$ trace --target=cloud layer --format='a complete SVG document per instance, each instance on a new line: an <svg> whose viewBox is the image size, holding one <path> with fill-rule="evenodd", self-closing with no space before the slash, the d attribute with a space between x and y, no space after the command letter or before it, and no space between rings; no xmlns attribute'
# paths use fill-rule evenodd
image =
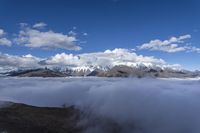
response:
<svg viewBox="0 0 200 133"><path fill-rule="evenodd" d="M199 117L200 107L199 103L200 99L199 80L176 80L146 79L140 79L100 78L34 78L6 78L4 79L0 78L0 100L6 100L18 102L22 102L28 104L40 106L61 106L65 103L67 105L75 105L84 111L88 112L106 120L111 119L123 128L118 132L122 133L129 133L133 132L140 133L200 133L200 115ZM110 133L100 126L100 122L94 126L88 127L87 131L93 133L101 133L99 132ZM107 127L111 125L103 125Z"/></svg>

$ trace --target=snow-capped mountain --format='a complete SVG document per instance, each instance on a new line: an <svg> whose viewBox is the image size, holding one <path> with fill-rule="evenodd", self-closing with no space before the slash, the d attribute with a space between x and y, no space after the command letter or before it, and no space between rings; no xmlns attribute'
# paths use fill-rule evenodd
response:
<svg viewBox="0 0 200 133"><path fill-rule="evenodd" d="M120 65L118 65L111 67L94 66L90 66L84 67L86 66L80 67L67 67L57 68L59 67L53 68L46 68L34 69L24 70L14 71L7 73L7 74L11 76L30 77L58 77L77 76L88 76L107 77L140 77L138 78L147 77L153 77L172 78L170 77L179 78L183 78L190 77L188 78L199 77L200 75L199 73L197 73L193 72L180 69L180 70L165 66L161 67L156 65L152 65L138 64L134 66Z"/></svg>
<svg viewBox="0 0 200 133"><path fill-rule="evenodd" d="M174 64L167 64L164 60L156 58L152 56L146 56L138 55L134 52L127 49L117 48L113 50L107 50L103 52L88 53L80 54L76 55L63 53L52 56L48 58L43 58L35 57L31 55L20 56L16 56L5 54L0 54L0 71L1 75L7 75L5 74L11 75L18 76L16 75L25 76L43 76L47 75L56 76L92 76L115 77L127 77L131 76L142 77L146 76L155 77L183 77L187 76L191 77L195 76L196 73L183 70L180 65ZM58 71L60 73L54 73Z"/></svg>

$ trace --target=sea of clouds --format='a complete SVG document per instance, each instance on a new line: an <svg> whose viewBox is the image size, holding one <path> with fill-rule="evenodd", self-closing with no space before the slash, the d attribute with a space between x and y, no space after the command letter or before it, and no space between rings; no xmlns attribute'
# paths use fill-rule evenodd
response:
<svg viewBox="0 0 200 133"><path fill-rule="evenodd" d="M67 106L73 105L85 111L89 111L96 116L105 118L113 121L122 127L120 132L125 133L200 133L200 80L189 80L167 79L148 79L126 78L0 78L0 101L7 101L20 102L37 106L45 106L58 107L64 104ZM107 132L98 123L95 127L91 127L85 132L90 133L98 133Z"/></svg>

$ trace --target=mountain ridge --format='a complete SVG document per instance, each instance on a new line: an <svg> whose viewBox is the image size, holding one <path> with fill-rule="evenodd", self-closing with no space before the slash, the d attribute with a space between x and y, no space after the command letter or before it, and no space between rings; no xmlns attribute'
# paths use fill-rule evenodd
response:
<svg viewBox="0 0 200 133"><path fill-rule="evenodd" d="M124 65L115 65L117 66L104 68L102 67L96 67L92 66L88 67L82 66L84 67L70 68L57 68L59 67L53 68L45 68L31 69L27 69L15 71L8 72L3 74L9 76L28 77L60 77L79 76L87 76L106 77L136 77L140 78L145 77L149 77L158 78L156 77L165 78L193 78L198 77L200 76L200 72L198 71L194 71L194 72L182 69L176 69L169 67L161 67L154 65L145 66L145 65L136 66L132 67Z"/></svg>

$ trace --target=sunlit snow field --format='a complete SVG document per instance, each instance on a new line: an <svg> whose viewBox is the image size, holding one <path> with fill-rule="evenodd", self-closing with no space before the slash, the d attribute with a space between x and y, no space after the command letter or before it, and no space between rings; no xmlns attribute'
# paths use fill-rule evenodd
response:
<svg viewBox="0 0 200 133"><path fill-rule="evenodd" d="M138 130L138 133L142 132L153 133L200 133L200 79L153 79L121 78L97 78L91 77L93 78L0 78L0 100L5 101L10 101L24 103L37 106L49 106L58 107L64 105L74 105L81 109L89 107L95 114L110 118L119 123L126 123L126 125L130 125L134 123L134 126L142 129L142 131ZM132 131L128 129L127 133Z"/></svg>

